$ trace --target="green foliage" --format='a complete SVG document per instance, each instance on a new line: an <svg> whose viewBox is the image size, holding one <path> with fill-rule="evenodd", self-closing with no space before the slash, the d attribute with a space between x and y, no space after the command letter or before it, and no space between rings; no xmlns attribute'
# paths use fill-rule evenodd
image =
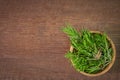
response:
<svg viewBox="0 0 120 80"><path fill-rule="evenodd" d="M65 55L65 57L72 61L73 64L76 70L81 71L88 73L93 74L97 73L103 70L110 63L112 58L112 54L113 52L110 44L105 33L101 34L95 33L91 33L89 30L83 29L80 31L79 32L70 25L66 25L63 29L63 32L67 34L70 39L71 43L71 44L73 47L74 48L73 52L68 51Z"/></svg>

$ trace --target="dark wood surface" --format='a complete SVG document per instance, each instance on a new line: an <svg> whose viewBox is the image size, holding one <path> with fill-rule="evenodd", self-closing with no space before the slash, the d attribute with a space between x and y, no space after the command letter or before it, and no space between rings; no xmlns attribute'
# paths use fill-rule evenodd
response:
<svg viewBox="0 0 120 80"><path fill-rule="evenodd" d="M0 80L120 80L120 0L0 0ZM85 27L91 30L95 30L104 31L108 33L108 34L114 42L116 46L117 52L116 60L114 65L111 69L110 71L103 75L98 77L87 77L75 71L68 60L64 58L64 54L69 50L69 46L70 46L68 37L60 30L62 25L63 26L64 26L66 22L70 23L76 27L74 28L80 29L83 27Z"/></svg>

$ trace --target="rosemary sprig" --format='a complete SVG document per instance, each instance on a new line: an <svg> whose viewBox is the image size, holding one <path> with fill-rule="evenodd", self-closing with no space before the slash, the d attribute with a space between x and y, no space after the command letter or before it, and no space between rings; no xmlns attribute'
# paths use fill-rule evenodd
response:
<svg viewBox="0 0 120 80"><path fill-rule="evenodd" d="M89 30L83 29L79 32L70 25L66 25L63 29L63 32L67 34L70 39L71 45L72 45L74 49L73 52L68 51L65 55L65 57L72 61L73 64L76 70L82 71L88 73L92 74L97 73L104 69L107 65L108 66L111 61L112 57L112 47L111 49L110 44L105 33L103 34L91 33Z"/></svg>

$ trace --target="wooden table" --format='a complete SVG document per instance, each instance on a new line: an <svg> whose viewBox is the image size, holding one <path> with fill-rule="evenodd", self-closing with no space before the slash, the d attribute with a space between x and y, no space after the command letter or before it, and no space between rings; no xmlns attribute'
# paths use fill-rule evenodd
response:
<svg viewBox="0 0 120 80"><path fill-rule="evenodd" d="M0 0L0 80L120 80L120 0ZM65 25L65 23L70 23L78 29L82 29L84 27L93 30L105 31L111 38L114 42L116 46L117 51L117 55L116 60L114 65L109 72L101 76L97 77L85 77L87 76L82 75L73 68L68 60L64 58L64 54L69 50L70 43L68 37L61 31L61 27Z"/></svg>

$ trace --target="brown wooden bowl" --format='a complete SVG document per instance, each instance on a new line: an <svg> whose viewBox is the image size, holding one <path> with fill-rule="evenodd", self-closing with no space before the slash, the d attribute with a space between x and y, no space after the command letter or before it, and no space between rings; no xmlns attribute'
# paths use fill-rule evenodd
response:
<svg viewBox="0 0 120 80"><path fill-rule="evenodd" d="M110 64L102 71L98 73L94 74L91 74L83 72L79 70L76 71L78 71L82 74L88 76L92 76L90 77L94 76L98 76L102 75L110 70L110 69L113 65L115 61L116 55L116 49L114 44L112 40L107 36L107 38L110 43L113 50L112 60ZM104 34L102 32L98 31L91 31L91 33ZM74 48L72 46L71 45L70 50L72 53ZM73 62L72 61L71 59L71 61L73 65L74 66Z"/></svg>

